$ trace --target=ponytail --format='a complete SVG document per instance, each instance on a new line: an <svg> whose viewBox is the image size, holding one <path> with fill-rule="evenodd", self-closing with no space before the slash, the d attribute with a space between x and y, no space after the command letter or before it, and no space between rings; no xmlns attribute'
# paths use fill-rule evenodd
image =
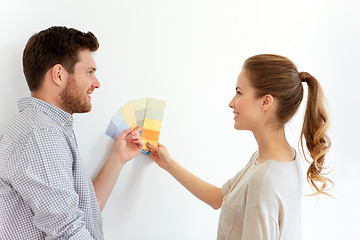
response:
<svg viewBox="0 0 360 240"><path fill-rule="evenodd" d="M333 187L333 183L329 178L325 177L326 173L322 173L326 153L328 152L331 145L331 142L329 138L326 134L328 127L328 118L324 104L324 95L320 85L316 79L307 72L301 72L300 75L301 81L308 83L308 96L304 121L301 133L300 140L302 151L305 158L310 164L310 166L307 172L307 179L308 181L316 191L313 195L321 194L330 195L324 191L329 190L329 182ZM313 161L311 162L306 158L303 143L303 139L305 139L307 148Z"/></svg>

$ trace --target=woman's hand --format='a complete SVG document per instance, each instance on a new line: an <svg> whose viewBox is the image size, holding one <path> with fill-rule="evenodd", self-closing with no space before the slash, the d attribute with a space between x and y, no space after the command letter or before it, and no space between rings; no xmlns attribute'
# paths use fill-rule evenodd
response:
<svg viewBox="0 0 360 240"><path fill-rule="evenodd" d="M150 157L162 168L167 171L170 169L171 165L173 162L173 160L168 152L168 151L164 145L160 144L157 145L159 146L152 145L149 143L147 143L148 148L152 151L151 152Z"/></svg>

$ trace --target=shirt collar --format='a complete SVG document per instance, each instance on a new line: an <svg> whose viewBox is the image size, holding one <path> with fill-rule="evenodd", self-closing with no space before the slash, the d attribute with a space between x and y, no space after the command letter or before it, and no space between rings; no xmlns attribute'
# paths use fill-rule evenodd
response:
<svg viewBox="0 0 360 240"><path fill-rule="evenodd" d="M72 126L73 124L73 116L70 114L57 107L56 106L49 103L33 97L27 97L19 100L18 103L19 112L20 112L28 108L32 108L38 111L42 111L48 115L53 119L63 126L67 125L68 126Z"/></svg>

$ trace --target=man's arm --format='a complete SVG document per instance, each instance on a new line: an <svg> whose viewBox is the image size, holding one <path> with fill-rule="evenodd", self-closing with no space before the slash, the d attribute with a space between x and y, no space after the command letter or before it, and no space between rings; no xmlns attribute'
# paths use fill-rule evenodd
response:
<svg viewBox="0 0 360 240"><path fill-rule="evenodd" d="M105 163L103 167L97 176L93 181L93 185L95 190L97 199L99 203L100 209L102 211L111 193L116 182L120 172L122 168L125 163L133 158L140 153L144 145L141 139L139 132L142 127L136 127L138 128L125 130L122 134L120 134L112 151L109 157Z"/></svg>
<svg viewBox="0 0 360 240"><path fill-rule="evenodd" d="M9 180L13 187L20 195L23 201L25 201L31 210L33 217L32 221L36 228L43 232L45 236L54 239L84 239L88 240L93 239L90 234L84 222L84 212L79 209L79 196L75 190L73 172L73 156L65 139L63 134L53 129L36 129L30 132L25 140L17 150L12 154L13 161L11 161L8 169L9 173Z"/></svg>

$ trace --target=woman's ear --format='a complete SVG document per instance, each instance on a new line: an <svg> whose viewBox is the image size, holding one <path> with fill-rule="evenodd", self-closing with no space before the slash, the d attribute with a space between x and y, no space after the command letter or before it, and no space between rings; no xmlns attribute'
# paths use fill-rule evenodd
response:
<svg viewBox="0 0 360 240"><path fill-rule="evenodd" d="M263 111L267 111L271 109L274 102L273 96L269 94L268 94L263 97L262 96L261 108Z"/></svg>

